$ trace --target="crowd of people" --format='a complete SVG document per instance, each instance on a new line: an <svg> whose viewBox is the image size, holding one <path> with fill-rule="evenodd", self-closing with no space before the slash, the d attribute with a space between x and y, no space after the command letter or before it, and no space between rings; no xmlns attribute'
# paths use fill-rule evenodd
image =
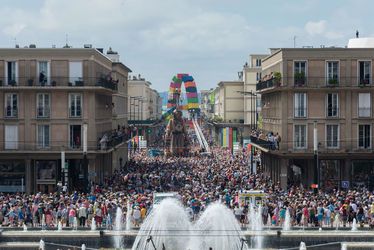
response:
<svg viewBox="0 0 374 250"><path fill-rule="evenodd" d="M274 132L265 133L261 130L253 130L251 133L251 139L255 141L259 144L266 147L267 148L273 150L279 150L280 143L281 141L281 135L280 137L279 133L272 133Z"/></svg>
<svg viewBox="0 0 374 250"><path fill-rule="evenodd" d="M140 151L133 155L131 160L104 180L101 184L91 184L90 192L84 193L74 191L69 193L61 190L48 194L39 193L33 194L0 194L0 225L7 227L20 227L25 224L29 227L42 227L55 228L60 221L63 227L71 227L76 223L82 227L90 227L93 221L100 227L111 229L118 206L123 210L123 219L129 214L133 227L139 227L151 210L154 192L177 192L183 204L193 220L213 202L218 201L223 203L230 208L244 227L252 219L247 216L249 209L248 204L240 204L239 193L244 190L263 190L266 196L260 211L264 225L283 226L287 213L290 217L292 226L317 227L329 227L336 226L337 221L341 226L351 226L355 218L359 225L371 226L374 221L374 193L364 188L353 190L334 190L328 193L321 190L317 193L298 187L292 187L287 190L283 190L278 183L273 182L268 176L261 172L251 173L248 165L249 153L244 149L233 155L230 150L212 146L211 155L202 156L197 154L187 157L180 157L148 156L147 151ZM129 203L130 210L126 211Z"/></svg>

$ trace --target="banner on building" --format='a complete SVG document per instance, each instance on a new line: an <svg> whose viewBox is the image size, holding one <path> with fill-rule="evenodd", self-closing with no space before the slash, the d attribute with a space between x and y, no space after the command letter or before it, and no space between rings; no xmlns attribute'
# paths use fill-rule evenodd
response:
<svg viewBox="0 0 374 250"><path fill-rule="evenodd" d="M222 136L223 140L222 141L222 147L227 147L227 129L225 128L223 128L222 132Z"/></svg>

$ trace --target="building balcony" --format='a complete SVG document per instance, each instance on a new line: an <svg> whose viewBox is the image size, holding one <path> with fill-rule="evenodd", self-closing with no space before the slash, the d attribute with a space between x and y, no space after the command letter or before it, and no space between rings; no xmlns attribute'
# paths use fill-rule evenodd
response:
<svg viewBox="0 0 374 250"><path fill-rule="evenodd" d="M123 131L111 130L113 131L104 132L102 137L99 139L97 147L98 150L107 150L115 147L129 139L129 136Z"/></svg>
<svg viewBox="0 0 374 250"><path fill-rule="evenodd" d="M256 91L261 92L268 90L290 88L310 89L325 88L362 88L374 86L372 81L371 76L363 78L364 77L347 77L337 76L331 77L323 76L313 77L305 76L299 77L282 77L281 80L273 78L265 80L260 80L256 85Z"/></svg>
<svg viewBox="0 0 374 250"><path fill-rule="evenodd" d="M43 154L50 153L59 154L63 150L68 153L77 154L83 154L83 141L53 141L49 140L37 141L28 141L20 140L18 141L5 141L0 143L0 154L16 153L17 154L28 153ZM98 140L92 141L88 141L87 146L89 153L105 153L112 150L128 139L128 136L124 134L113 136L110 134L105 141Z"/></svg>
<svg viewBox="0 0 374 250"><path fill-rule="evenodd" d="M11 80L4 78L0 78L0 88L11 88L9 89L18 88L26 88L26 89L39 87L48 88L48 87L53 88L86 88L99 87L113 91L117 91L118 87L118 79L116 81L109 77L104 76L96 77L56 77L52 76L44 79L38 79L27 77L17 77Z"/></svg>
<svg viewBox="0 0 374 250"><path fill-rule="evenodd" d="M265 149L270 150L275 150L276 148L276 147L275 143L270 141L266 139L262 139L256 136L250 136L251 143L255 144Z"/></svg>
<svg viewBox="0 0 374 250"><path fill-rule="evenodd" d="M273 88L273 87L277 87L278 84L275 84L275 80L276 79L273 78L263 81L262 80L257 83L256 86L256 90L259 91L266 89Z"/></svg>

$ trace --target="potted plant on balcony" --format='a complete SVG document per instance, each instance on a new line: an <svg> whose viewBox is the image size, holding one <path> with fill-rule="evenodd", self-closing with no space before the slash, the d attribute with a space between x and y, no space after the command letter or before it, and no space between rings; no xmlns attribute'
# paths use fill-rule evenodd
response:
<svg viewBox="0 0 374 250"><path fill-rule="evenodd" d="M281 82L281 78L282 76L280 72L274 72L273 76L275 85L278 86L280 86Z"/></svg>
<svg viewBox="0 0 374 250"><path fill-rule="evenodd" d="M295 71L294 76L295 85L300 86L304 85L305 83L305 73L303 72L296 72Z"/></svg>
<svg viewBox="0 0 374 250"><path fill-rule="evenodd" d="M362 87L369 84L370 80L369 82L370 77L369 75L365 75L365 77L360 77L360 80L359 85Z"/></svg>
<svg viewBox="0 0 374 250"><path fill-rule="evenodd" d="M16 81L14 80L10 80L9 85L14 86L16 86Z"/></svg>
<svg viewBox="0 0 374 250"><path fill-rule="evenodd" d="M339 82L337 77L332 77L334 78L330 78L328 81L329 84L333 86L338 84Z"/></svg>

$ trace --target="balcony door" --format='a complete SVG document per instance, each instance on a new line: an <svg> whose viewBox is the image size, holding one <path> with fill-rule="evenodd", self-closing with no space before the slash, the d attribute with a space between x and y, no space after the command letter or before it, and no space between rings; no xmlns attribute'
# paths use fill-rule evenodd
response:
<svg viewBox="0 0 374 250"><path fill-rule="evenodd" d="M361 117L371 117L371 98L370 93L359 93L358 96L358 116Z"/></svg>
<svg viewBox="0 0 374 250"><path fill-rule="evenodd" d="M359 61L359 84L362 85L370 84L371 82L371 61Z"/></svg>
<svg viewBox="0 0 374 250"><path fill-rule="evenodd" d="M69 63L69 84L70 82L72 86L82 86L83 84L83 66L82 61L72 61L70 62Z"/></svg>
<svg viewBox="0 0 374 250"><path fill-rule="evenodd" d="M5 149L12 150L18 149L18 126L16 125L5 125Z"/></svg>
<svg viewBox="0 0 374 250"><path fill-rule="evenodd" d="M15 61L10 61L6 62L6 72L5 70L6 76L6 85L16 85L17 83L18 70L17 66L17 62Z"/></svg>
<svg viewBox="0 0 374 250"><path fill-rule="evenodd" d="M82 129L81 125L70 125L69 133L70 144L70 148L74 149L78 149L81 148L82 130Z"/></svg>
<svg viewBox="0 0 374 250"><path fill-rule="evenodd" d="M39 83L41 86L48 85L50 84L49 77L49 65L48 61L39 61L38 64L38 77Z"/></svg>

